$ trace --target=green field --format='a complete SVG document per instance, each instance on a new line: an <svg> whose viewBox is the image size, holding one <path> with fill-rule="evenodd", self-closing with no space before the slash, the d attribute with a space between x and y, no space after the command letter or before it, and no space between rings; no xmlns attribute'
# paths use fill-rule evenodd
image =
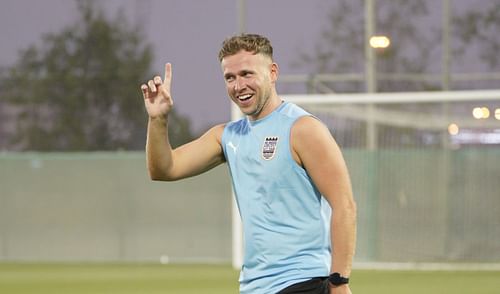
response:
<svg viewBox="0 0 500 294"><path fill-rule="evenodd" d="M35 293L39 294L48 293L118 293L122 294L133 293L164 293L187 294L201 293L208 294L222 294L237 293L238 286L237 282L238 272L233 270L230 266L216 265L142 265L121 264L117 265L105 264L0 264L0 293L12 294ZM500 272L496 271L469 272L463 271L452 272L448 271L431 272L427 271L379 271L355 270L352 275L352 287L353 293L385 294L390 293L414 293L437 294L448 293L479 294L500 293Z"/></svg>

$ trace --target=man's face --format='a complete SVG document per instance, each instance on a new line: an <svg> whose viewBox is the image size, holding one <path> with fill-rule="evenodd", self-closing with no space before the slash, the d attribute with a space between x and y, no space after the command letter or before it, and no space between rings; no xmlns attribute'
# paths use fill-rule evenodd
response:
<svg viewBox="0 0 500 294"><path fill-rule="evenodd" d="M236 54L224 57L221 63L226 86L229 97L237 104L241 111L253 120L261 118L268 114L265 110L274 88L277 77L277 65L268 57L262 54L256 54L242 50Z"/></svg>

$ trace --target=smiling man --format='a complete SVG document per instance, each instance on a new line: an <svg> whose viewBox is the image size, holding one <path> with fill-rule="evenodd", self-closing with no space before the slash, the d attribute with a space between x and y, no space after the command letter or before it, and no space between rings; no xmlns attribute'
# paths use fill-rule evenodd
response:
<svg viewBox="0 0 500 294"><path fill-rule="evenodd" d="M164 80L157 76L141 86L146 109L149 115L146 151L149 174L153 180L171 181L197 175L223 163L228 165L243 225L245 254L240 276L240 293L262 294L279 293L332 293L337 294L350 293L349 281L356 240L356 207L346 166L341 151L328 130L318 119L296 105L282 100L275 91L280 69L273 59L273 50L268 38L253 34L244 34L225 39L218 54L228 94L231 99L247 117L240 120L215 126L199 138L175 149L171 148L168 139L168 116L173 104L170 90L172 73L171 65L166 63Z"/></svg>

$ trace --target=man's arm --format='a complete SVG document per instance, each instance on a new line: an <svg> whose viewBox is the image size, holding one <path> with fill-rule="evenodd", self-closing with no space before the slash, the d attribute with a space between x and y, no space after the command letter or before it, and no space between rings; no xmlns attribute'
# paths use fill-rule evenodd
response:
<svg viewBox="0 0 500 294"><path fill-rule="evenodd" d="M321 122L312 117L302 117L293 125L291 137L294 157L307 171L316 186L329 203L333 210L331 222L332 260L331 272L337 272L346 277L350 277L356 241L356 205L352 194L352 190L347 168L340 149L328 130ZM332 289L332 293L351 293L348 285L343 285Z"/></svg>
<svg viewBox="0 0 500 294"><path fill-rule="evenodd" d="M172 74L171 65L167 63L165 67L165 77L163 81L159 76L156 76L146 84L141 85L145 106L149 116L147 133L146 152L148 169L151 179L169 181L175 180L196 175L208 170L225 161L224 160L221 144L220 145L224 125L219 125L212 128L199 138L193 141L173 150L168 139L168 116L173 106L173 102L170 91Z"/></svg>

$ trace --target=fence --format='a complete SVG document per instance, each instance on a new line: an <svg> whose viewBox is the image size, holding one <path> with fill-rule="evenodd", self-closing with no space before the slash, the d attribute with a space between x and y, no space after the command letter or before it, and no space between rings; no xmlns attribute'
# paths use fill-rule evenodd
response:
<svg viewBox="0 0 500 294"><path fill-rule="evenodd" d="M204 175L174 183L153 182L148 179L145 163L145 154L140 153L34 153L0 154L0 261L110 261L187 262L231 262L230 184L225 167L219 167Z"/></svg>

